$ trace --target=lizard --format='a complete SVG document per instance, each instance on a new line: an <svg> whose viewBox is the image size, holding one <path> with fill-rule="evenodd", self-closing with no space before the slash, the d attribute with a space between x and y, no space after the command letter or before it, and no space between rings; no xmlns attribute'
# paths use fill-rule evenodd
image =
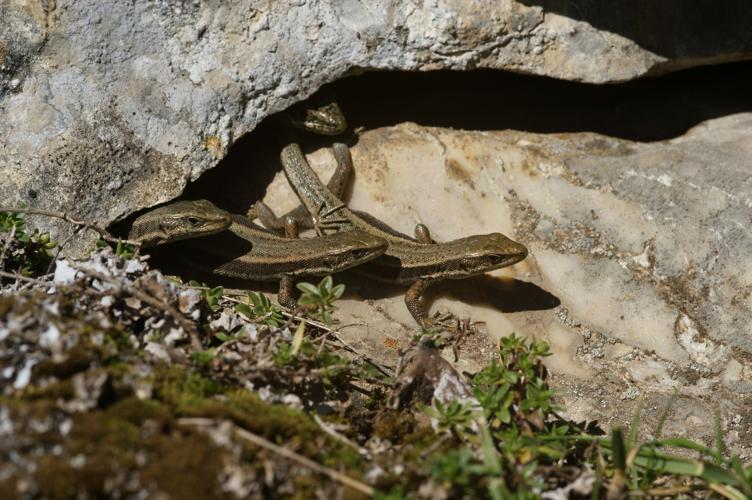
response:
<svg viewBox="0 0 752 500"><path fill-rule="evenodd" d="M337 102L332 100L315 106L310 103L300 103L282 113L279 119L283 127L280 133L280 147L295 140L295 135L291 129L295 129L325 136L336 136L345 132L348 127L348 123ZM279 234L286 231L290 224L295 224L297 229L312 229L306 208L301 205L289 212L272 227L266 228ZM264 220L277 219L264 203L256 203L247 210L246 215L251 221L257 219ZM344 192L347 180L347 175L333 175L326 186L332 191L340 195Z"/></svg>
<svg viewBox="0 0 752 500"><path fill-rule="evenodd" d="M309 103L305 103L301 105L303 107L294 107L284 113L284 121L292 127L322 135L333 136L343 133L348 127L347 121L338 104L334 101L330 101L318 106L314 106Z"/></svg>
<svg viewBox="0 0 752 500"><path fill-rule="evenodd" d="M282 306L294 309L296 305L294 297L294 282L296 277L328 275L355 266L379 256L386 250L387 244L384 240L363 231L339 233L308 239L298 239L292 227L286 237L281 237L262 228L243 216L229 213L206 200L174 202L146 213L134 220L128 238L140 242L145 246L155 246L182 240L193 250L179 256L183 261L202 270L221 277L260 281L280 281L278 300ZM223 232L228 233L230 237L219 244L203 237Z"/></svg>
<svg viewBox="0 0 752 500"><path fill-rule="evenodd" d="M288 181L310 215L309 219L319 234L325 234L328 229L339 231L360 230L386 240L389 246L383 255L357 268L356 271L376 280L408 286L404 301L413 318L423 327L430 327L433 323L428 317L423 295L429 285L440 280L465 278L515 264L527 256L527 248L500 233L493 233L470 236L447 242L438 243L433 240L427 227L421 223L415 226L415 238L398 232L381 221L365 213L349 209L334 192L327 188L311 168L297 143L293 142L284 147L281 153L281 162ZM352 160L348 146L336 142L333 147L338 166L334 176L346 177L352 169ZM272 211L262 203L257 203L257 213L266 227L278 227L280 218L274 217ZM344 186L344 182L340 179L333 184ZM284 219L289 221L289 215Z"/></svg>

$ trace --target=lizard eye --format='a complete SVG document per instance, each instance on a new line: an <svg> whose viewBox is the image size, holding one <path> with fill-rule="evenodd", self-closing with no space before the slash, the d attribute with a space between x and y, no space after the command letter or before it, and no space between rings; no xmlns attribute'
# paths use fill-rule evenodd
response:
<svg viewBox="0 0 752 500"><path fill-rule="evenodd" d="M198 225L200 221L199 220L197 217L188 217L187 220L192 226L194 226Z"/></svg>
<svg viewBox="0 0 752 500"><path fill-rule="evenodd" d="M488 256L489 262L493 265L497 265L503 262L503 256L498 254L492 254Z"/></svg>
<svg viewBox="0 0 752 500"><path fill-rule="evenodd" d="M368 252L367 250L363 249L354 249L352 250L351 251L351 255L356 259L360 259L366 256Z"/></svg>

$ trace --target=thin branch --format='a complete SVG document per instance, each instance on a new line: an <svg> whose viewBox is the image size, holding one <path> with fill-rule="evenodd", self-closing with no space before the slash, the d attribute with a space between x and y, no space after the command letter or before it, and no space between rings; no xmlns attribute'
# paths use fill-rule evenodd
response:
<svg viewBox="0 0 752 500"><path fill-rule="evenodd" d="M675 487L655 488L650 489L643 492L647 495L652 496L673 496L675 497L681 494L688 493L692 491L700 491L705 488L694 486L673 486Z"/></svg>
<svg viewBox="0 0 752 500"><path fill-rule="evenodd" d="M57 218L78 226L84 227L98 233L102 239L111 243L116 243L120 242L140 247L140 242L133 240L129 240L116 237L106 229L95 222L84 220L76 219L63 212L49 210L25 208L18 208L0 207L0 213L23 213L29 215L36 215Z"/></svg>
<svg viewBox="0 0 752 500"><path fill-rule="evenodd" d="M129 294L139 300L154 308L162 311L171 316L185 332L189 335L193 349L197 351L203 351L203 347L194 324L190 321L172 305L166 302L161 301L142 291L132 287L126 289L121 282L102 273L81 268L76 266L71 266L76 270L88 276L110 284L115 287L121 293Z"/></svg>
<svg viewBox="0 0 752 500"><path fill-rule="evenodd" d="M241 428L227 420L221 420L220 422L230 427L238 437L244 440L268 450L278 455L296 462L314 471L324 475L340 483L366 495L373 496L375 492L371 486L331 469L316 462L287 448L275 444L256 434ZM182 425L200 427L209 427L218 422L205 418L182 418L178 420L178 424Z"/></svg>
<svg viewBox="0 0 752 500"><path fill-rule="evenodd" d="M12 273L4 271L0 271L0 277L8 278L33 284L46 287L54 285L51 283L32 278L24 276L18 273Z"/></svg>
<svg viewBox="0 0 752 500"><path fill-rule="evenodd" d="M318 414L313 413L313 418L322 430L333 438L354 449L360 454L364 456L365 458L370 459L370 454L367 449L360 446L346 437L339 433L320 418Z"/></svg>
<svg viewBox="0 0 752 500"><path fill-rule="evenodd" d="M2 251L0 254L0 266L4 271L5 256L10 245L15 236L16 228L14 224L11 229L9 234L4 236L3 246Z"/></svg>
<svg viewBox="0 0 752 500"><path fill-rule="evenodd" d="M61 253L64 248L79 232L83 228L79 226L79 227L75 228L71 233L63 242L59 244L53 257L47 269L47 273L51 272L52 268L56 263Z"/></svg>

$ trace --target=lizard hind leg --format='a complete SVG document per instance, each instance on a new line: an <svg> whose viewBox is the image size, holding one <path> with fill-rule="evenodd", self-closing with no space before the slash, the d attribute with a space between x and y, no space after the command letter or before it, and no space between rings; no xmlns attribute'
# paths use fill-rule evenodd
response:
<svg viewBox="0 0 752 500"><path fill-rule="evenodd" d="M299 236L299 227L300 225L298 219L291 215L287 215L285 218L284 223L285 237L289 239L297 239Z"/></svg>
<svg viewBox="0 0 752 500"><path fill-rule="evenodd" d="M428 318L427 309L423 295L426 290L431 283L431 281L423 279L417 279L408 289L405 294L405 303L409 311L418 324L422 327L425 328L432 326L433 322Z"/></svg>
<svg viewBox="0 0 752 500"><path fill-rule="evenodd" d="M278 295L278 302L284 307L293 310L297 308L297 304L295 288L296 281L294 277L290 275L283 275L280 281ZM284 217L284 229L285 237L289 239L297 239L299 235L299 221L292 215L288 215Z"/></svg>
<svg viewBox="0 0 752 500"><path fill-rule="evenodd" d="M295 310L298 305L295 296L295 281L293 277L289 275L284 275L280 281L280 284L277 299L279 304L284 307L291 310Z"/></svg>

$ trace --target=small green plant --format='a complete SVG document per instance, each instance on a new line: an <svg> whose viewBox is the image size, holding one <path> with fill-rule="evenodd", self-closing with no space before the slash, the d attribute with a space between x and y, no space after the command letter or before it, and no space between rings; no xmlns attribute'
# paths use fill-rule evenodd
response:
<svg viewBox="0 0 752 500"><path fill-rule="evenodd" d="M335 308L333 303L341 297L345 291L345 287L342 283L334 286L331 276L327 276L321 280L318 286L306 282L298 283L296 286L302 293L298 301L300 305L311 311L312 316L320 320L327 325L331 325L333 322L332 313Z"/></svg>
<svg viewBox="0 0 752 500"><path fill-rule="evenodd" d="M540 358L549 355L548 345L543 342L530 341L514 335L501 339L498 359L476 374L471 382L478 405L462 404L455 401L444 405L438 403L424 411L435 419L437 429L449 432L462 445L457 449L437 456L430 474L449 488L451 493L460 496L499 498L538 498L543 486L536 472L539 466L561 460L572 454L575 449L572 443L558 440L561 436L573 434L575 430L567 424L558 424L551 399L553 395L545 380L546 373Z"/></svg>
<svg viewBox="0 0 752 500"><path fill-rule="evenodd" d="M204 297L210 310L213 312L216 312L221 309L220 301L224 293L224 289L221 285L210 289L204 290Z"/></svg>
<svg viewBox="0 0 752 500"><path fill-rule="evenodd" d="M119 241L115 244L114 253L120 257L127 260L134 258L136 254L136 246ZM102 239L98 239L95 244L97 249L102 249L111 245L108 242Z"/></svg>
<svg viewBox="0 0 752 500"><path fill-rule="evenodd" d="M273 356L275 364L279 367L291 365L296 361L296 356L292 352L292 347L290 343L283 341L278 344L277 350Z"/></svg>
<svg viewBox="0 0 752 500"><path fill-rule="evenodd" d="M242 339L245 335L245 330L241 327L237 332L233 333L223 332L221 331L214 334L217 339L223 342L233 341Z"/></svg>
<svg viewBox="0 0 752 500"><path fill-rule="evenodd" d="M447 431L456 438L459 438L460 434L470 432L473 421L473 410L468 404L464 404L454 400L445 405L440 402L436 401L433 406L424 408L425 413L436 420L436 425L439 431Z"/></svg>
<svg viewBox="0 0 752 500"><path fill-rule="evenodd" d="M308 339L304 338L298 342L293 337L293 342L280 341L273 358L275 363L278 367L304 368L309 371L315 371L319 372L324 383L332 385L349 378L357 378L360 374L358 367L345 358L325 349L319 349Z"/></svg>
<svg viewBox="0 0 752 500"><path fill-rule="evenodd" d="M251 291L248 295L248 299L252 307L247 304L236 304L235 311L250 318L259 319L268 325L276 328L282 325L284 321L281 311L276 305L272 304L268 297L263 294Z"/></svg>
<svg viewBox="0 0 752 500"><path fill-rule="evenodd" d="M207 285L191 279L188 284L189 286L200 289L203 291L204 298L209 308L212 312L216 312L222 308L220 302L224 294L224 289L221 285L210 289Z"/></svg>
<svg viewBox="0 0 752 500"><path fill-rule="evenodd" d="M622 429L614 427L610 437L597 437L584 435L576 436L579 441L597 443L598 449L606 464L605 470L598 471L609 478L608 494L614 498L628 491L641 492L650 492L651 487L657 480L667 476L684 476L686 482L695 484L686 486L688 490L710 489L726 498L737 500L752 498L752 466L744 467L738 455L733 454L729 456L721 439L716 436L715 448L709 448L699 443L683 438L655 439L639 443L635 429L639 423L639 406L633 419L631 431L625 440ZM683 449L689 453L695 453L699 455L697 459L681 457L661 451L665 448ZM716 420L716 429L720 426L718 414Z"/></svg>
<svg viewBox="0 0 752 500"><path fill-rule="evenodd" d="M211 349L204 351L197 351L191 352L189 356L192 361L199 366L205 366L209 364L216 356L215 350Z"/></svg>
<svg viewBox="0 0 752 500"><path fill-rule="evenodd" d="M37 229L30 233L26 230L26 221L25 214L17 213L0 213L0 232L5 235L0 240L0 248L4 248L3 253L3 262L0 262L0 268L13 272L18 272L25 277L36 276L46 273L51 266L53 258L52 250L57 247L57 243L51 239L49 233L40 233Z"/></svg>
<svg viewBox="0 0 752 500"><path fill-rule="evenodd" d="M483 483L482 478L488 474L488 469L475 455L469 448L464 447L457 450L453 450L438 456L429 469L429 473L434 480L457 493L457 497L466 496L472 492L476 496L482 496L484 492L477 487Z"/></svg>

